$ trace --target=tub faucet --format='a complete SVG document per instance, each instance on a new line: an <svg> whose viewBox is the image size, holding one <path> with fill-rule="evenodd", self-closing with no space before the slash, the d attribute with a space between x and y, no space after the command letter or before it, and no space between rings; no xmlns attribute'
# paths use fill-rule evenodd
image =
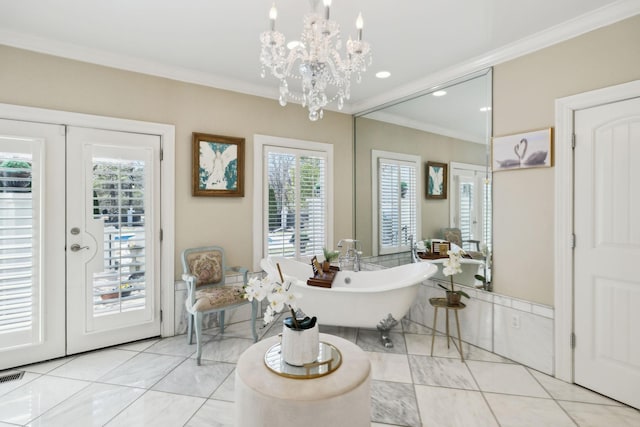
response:
<svg viewBox="0 0 640 427"><path fill-rule="evenodd" d="M360 243L358 240L350 239L341 239L338 243L337 247L342 248L347 243L345 254L339 257L339 264L341 270L347 270L351 268L354 272L360 271L360 260L362 252L359 248Z"/></svg>
<svg viewBox="0 0 640 427"><path fill-rule="evenodd" d="M414 240L414 236L412 235L410 236L409 237L409 241L411 252L411 261L412 263L416 263L420 261L417 254L417 244Z"/></svg>

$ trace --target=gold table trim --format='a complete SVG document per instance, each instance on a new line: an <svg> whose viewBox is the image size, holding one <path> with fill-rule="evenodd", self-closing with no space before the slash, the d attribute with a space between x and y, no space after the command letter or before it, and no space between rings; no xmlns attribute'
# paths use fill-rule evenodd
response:
<svg viewBox="0 0 640 427"><path fill-rule="evenodd" d="M335 371L341 366L342 360L342 354L336 347L331 344L321 341L319 344L319 353L318 360L301 366L295 366L287 364L282 358L281 353L281 343L275 344L268 349L264 357L264 362L268 369L280 376L295 379L311 379L325 376Z"/></svg>

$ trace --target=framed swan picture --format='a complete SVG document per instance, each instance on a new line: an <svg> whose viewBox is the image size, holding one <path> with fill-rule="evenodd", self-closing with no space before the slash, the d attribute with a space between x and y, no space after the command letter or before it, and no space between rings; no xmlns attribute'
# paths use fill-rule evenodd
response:
<svg viewBox="0 0 640 427"><path fill-rule="evenodd" d="M426 177L426 199L447 199L447 182L448 176L446 163L431 162L427 162Z"/></svg>
<svg viewBox="0 0 640 427"><path fill-rule="evenodd" d="M211 196L244 197L244 192L244 138L222 136L200 133L193 133L192 144L192 196Z"/></svg>
<svg viewBox="0 0 640 427"><path fill-rule="evenodd" d="M492 141L492 168L494 172L505 170L552 167L552 158L553 128L546 128L540 130L498 137L494 137Z"/></svg>

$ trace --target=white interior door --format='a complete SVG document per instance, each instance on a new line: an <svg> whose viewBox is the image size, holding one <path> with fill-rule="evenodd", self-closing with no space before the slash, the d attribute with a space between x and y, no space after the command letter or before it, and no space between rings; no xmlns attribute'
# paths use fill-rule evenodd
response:
<svg viewBox="0 0 640 427"><path fill-rule="evenodd" d="M574 357L575 382L640 409L640 305L640 276L635 268L640 259L640 97L575 112L576 147L575 152L575 225L576 243L574 263L575 326L576 342Z"/></svg>
<svg viewBox="0 0 640 427"><path fill-rule="evenodd" d="M160 335L160 276L159 272L160 222L160 136L73 127L69 127L67 139L67 228L66 233L67 255L67 345L69 354L153 336Z"/></svg>
<svg viewBox="0 0 640 427"><path fill-rule="evenodd" d="M64 207L59 198L64 194L65 181L64 174L64 126L0 119L0 370L11 367L65 355L65 336Z"/></svg>

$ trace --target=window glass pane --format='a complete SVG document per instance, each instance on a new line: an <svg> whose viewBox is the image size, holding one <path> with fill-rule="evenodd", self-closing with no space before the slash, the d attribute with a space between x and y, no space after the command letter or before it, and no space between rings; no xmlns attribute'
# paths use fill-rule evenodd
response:
<svg viewBox="0 0 640 427"><path fill-rule="evenodd" d="M403 246L408 246L412 236L416 238L417 229L416 180L416 167L414 163L398 161L387 159L380 159L378 175L379 229L379 240L381 248L399 248Z"/></svg>
<svg viewBox="0 0 640 427"><path fill-rule="evenodd" d="M266 210L267 222L267 249L269 255L296 257L321 253L323 247L327 245L326 240L327 221L326 216L327 205L326 196L326 157L305 154L302 150L288 149L278 149L268 147L266 153L266 172L268 179L268 198Z"/></svg>
<svg viewBox="0 0 640 427"><path fill-rule="evenodd" d="M145 208L144 204L145 178L145 165L143 161L100 158L93 158L93 218L104 221L104 270L93 275L93 303L95 315L105 315L145 308Z"/></svg>
<svg viewBox="0 0 640 427"><path fill-rule="evenodd" d="M470 181L461 180L459 187L459 226L461 233L464 250L471 250L469 240L475 239L474 234L473 223L475 216L474 209L475 197L474 188L474 183Z"/></svg>
<svg viewBox="0 0 640 427"><path fill-rule="evenodd" d="M34 300L36 289L33 260L34 255L33 226L32 167L32 155L26 154L0 152L0 335L15 332L32 330L35 313Z"/></svg>

